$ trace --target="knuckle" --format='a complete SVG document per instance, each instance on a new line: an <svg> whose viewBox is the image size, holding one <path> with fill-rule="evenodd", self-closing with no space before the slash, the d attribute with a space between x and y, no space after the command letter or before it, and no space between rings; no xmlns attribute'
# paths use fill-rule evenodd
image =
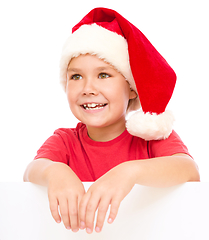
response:
<svg viewBox="0 0 209 240"><path fill-rule="evenodd" d="M111 207L111 212L116 212L118 208L118 205L116 204L112 204Z"/></svg>
<svg viewBox="0 0 209 240"><path fill-rule="evenodd" d="M70 224L70 222L68 216L64 215L66 216L62 216L62 220L65 226L71 225Z"/></svg>
<svg viewBox="0 0 209 240"><path fill-rule="evenodd" d="M80 212L81 210L85 209L85 205L84 202L80 202L79 207Z"/></svg>
<svg viewBox="0 0 209 240"><path fill-rule="evenodd" d="M94 205L91 203L90 202L87 206L87 210L88 212L92 212L94 209Z"/></svg>
<svg viewBox="0 0 209 240"><path fill-rule="evenodd" d="M53 217L55 219L59 218L59 215L58 211L57 206L50 206L50 210Z"/></svg>
<svg viewBox="0 0 209 240"><path fill-rule="evenodd" d="M111 216L116 216L117 214L120 203L119 202L115 202L111 204L110 212Z"/></svg>
<svg viewBox="0 0 209 240"><path fill-rule="evenodd" d="M52 213L57 213L57 206L55 205L50 205L50 209Z"/></svg>
<svg viewBox="0 0 209 240"><path fill-rule="evenodd" d="M66 209L60 209L60 214L61 212L62 217L64 217L68 216L68 210Z"/></svg>
<svg viewBox="0 0 209 240"><path fill-rule="evenodd" d="M58 213L56 212L51 211L51 213L52 217L56 220L60 218Z"/></svg>
<svg viewBox="0 0 209 240"><path fill-rule="evenodd" d="M75 216L79 215L78 214L78 212L77 208L74 208L70 209L70 215Z"/></svg>
<svg viewBox="0 0 209 240"><path fill-rule="evenodd" d="M112 216L116 216L118 211L119 210L115 207L113 207L112 209L111 207L110 215Z"/></svg>
<svg viewBox="0 0 209 240"><path fill-rule="evenodd" d="M101 206L102 207L99 207L98 211L100 211L98 212L102 214L106 213L107 210L105 206Z"/></svg>
<svg viewBox="0 0 209 240"><path fill-rule="evenodd" d="M96 189L99 194L102 195L107 193L107 189L106 186L105 186L102 184L101 184L96 188L98 189Z"/></svg>
<svg viewBox="0 0 209 240"><path fill-rule="evenodd" d="M105 219L105 215L102 215L98 214L97 218L97 222L99 225L103 225L104 219Z"/></svg>

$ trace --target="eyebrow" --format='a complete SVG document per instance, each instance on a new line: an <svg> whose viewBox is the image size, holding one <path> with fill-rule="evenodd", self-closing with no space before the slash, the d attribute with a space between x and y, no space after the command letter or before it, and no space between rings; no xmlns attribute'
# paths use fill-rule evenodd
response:
<svg viewBox="0 0 209 240"><path fill-rule="evenodd" d="M110 66L105 67L107 66L104 67L100 67L96 68L96 70L101 71L112 70L114 68Z"/></svg>
<svg viewBox="0 0 209 240"><path fill-rule="evenodd" d="M76 72L78 72L82 70L78 68L77 68L68 68L67 71Z"/></svg>
<svg viewBox="0 0 209 240"><path fill-rule="evenodd" d="M98 67L94 69L97 71L102 71L113 70L114 68L110 66L105 67L107 66L101 66L103 67ZM74 72L79 72L83 70L79 68L78 68L68 68L67 71Z"/></svg>

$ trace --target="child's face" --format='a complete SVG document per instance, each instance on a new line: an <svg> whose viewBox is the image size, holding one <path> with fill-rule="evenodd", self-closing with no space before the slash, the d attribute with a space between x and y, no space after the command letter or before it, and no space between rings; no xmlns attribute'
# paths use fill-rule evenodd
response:
<svg viewBox="0 0 209 240"><path fill-rule="evenodd" d="M111 127L115 126L117 128L125 129L125 117L129 99L132 99L136 97L136 93L130 89L129 83L125 79L122 74L117 71L109 64L98 58L98 57L87 54L72 59L68 67L68 79L66 92L71 110L75 117L88 126L86 127L96 128Z"/></svg>

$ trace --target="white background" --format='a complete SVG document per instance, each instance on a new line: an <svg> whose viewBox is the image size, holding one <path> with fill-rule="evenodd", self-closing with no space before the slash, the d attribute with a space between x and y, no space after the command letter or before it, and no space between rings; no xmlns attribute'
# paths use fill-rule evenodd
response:
<svg viewBox="0 0 209 240"><path fill-rule="evenodd" d="M207 124L209 120L208 108L209 98L208 90L209 70L209 45L209 17L208 13L209 7L207 0L142 0L117 1L109 0L82 0L78 1L64 0L1 0L0 5L0 142L0 181L22 181L22 177L27 164L32 160L41 144L51 135L56 128L63 127L75 127L77 121L70 112L65 94L59 84L59 60L62 47L73 26L94 7L108 7L116 10L141 30L170 64L177 74L178 80L173 97L168 107L174 112L176 118L175 129L187 146L199 166L202 181L209 181L209 158L207 154L209 129Z"/></svg>

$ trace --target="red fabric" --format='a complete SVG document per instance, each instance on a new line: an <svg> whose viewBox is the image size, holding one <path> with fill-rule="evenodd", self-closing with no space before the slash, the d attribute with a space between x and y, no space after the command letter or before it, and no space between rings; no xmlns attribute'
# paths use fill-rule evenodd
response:
<svg viewBox="0 0 209 240"><path fill-rule="evenodd" d="M132 72L136 85L143 111L148 112L160 114L164 111L172 95L175 86L176 80L176 74L166 61L154 47L141 31L132 24L122 16L114 10L103 8L95 8L89 13L73 28L72 32L76 31L79 27L85 24L91 24L95 23L109 30L117 33L123 36L127 41L131 68Z"/></svg>
<svg viewBox="0 0 209 240"><path fill-rule="evenodd" d="M169 156L178 153L184 153L189 154L187 148L183 143L177 134L173 131L167 140L153 141L148 142L140 138L131 135L125 130L120 136L113 140L106 142L97 142L92 140L88 137L86 125L79 123L75 129L66 129L62 128L55 131L53 135L46 140L46 141L38 151L35 159L42 158L46 158L58 162L62 162L70 166L72 169L82 181L94 181L111 169L121 163L126 161L152 158L164 156Z"/></svg>

